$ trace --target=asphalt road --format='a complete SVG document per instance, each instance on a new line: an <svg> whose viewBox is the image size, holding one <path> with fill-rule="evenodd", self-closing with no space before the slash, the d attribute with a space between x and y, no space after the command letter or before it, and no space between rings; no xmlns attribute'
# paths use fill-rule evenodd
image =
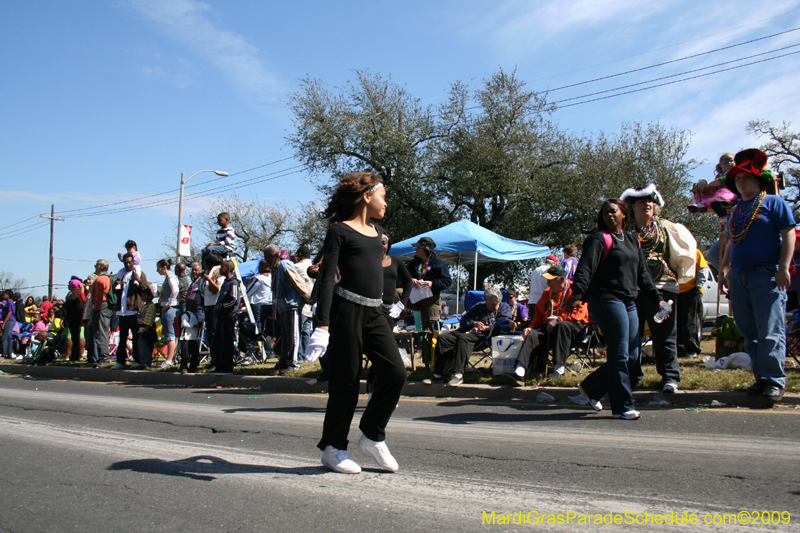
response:
<svg viewBox="0 0 800 533"><path fill-rule="evenodd" d="M561 408L520 401L403 399L389 426L387 442L401 466L397 474L382 473L352 444L351 455L366 470L358 476L334 474L320 466L317 445L327 396L316 394L277 394L254 390L186 388L0 377L0 445L3 449L0 476L0 530L17 532L200 531L568 531L671 530L714 531L800 531L800 409L644 410L641 421L611 420L609 412L595 413L587 407ZM730 520L741 511L761 511L792 513L790 523L770 526L704 525L702 520ZM652 524L659 516L701 521L689 527ZM585 525L580 522L615 519L624 521L651 521L646 525ZM367 398L363 396L350 434L354 444L359 435L356 423ZM570 519L570 524L536 524L545 513L551 521Z"/></svg>

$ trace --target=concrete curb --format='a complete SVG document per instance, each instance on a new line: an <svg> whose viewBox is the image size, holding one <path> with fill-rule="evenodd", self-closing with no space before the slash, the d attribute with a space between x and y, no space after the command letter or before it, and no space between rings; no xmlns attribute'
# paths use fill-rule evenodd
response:
<svg viewBox="0 0 800 533"><path fill-rule="evenodd" d="M119 382L154 385L191 386L197 388L207 388L212 386L246 388L259 388L264 391L322 393L327 391L327 383L310 385L307 378L298 378L278 376L219 375L207 374L183 374L168 372L100 369L63 366L33 366L21 364L0 364L0 370L8 374L25 375L42 378L71 379L100 382ZM555 402L546 400L540 403L566 403L573 406L568 397L578 395L576 388L552 387L514 387L503 385L466 384L456 387L448 387L443 384L424 385L420 382L406 382L402 395L409 397L459 398L468 399L505 399L515 401L538 401L537 397L544 392L555 398ZM764 408L764 401L759 397L751 397L742 392L696 391L680 391L665 398L673 406L708 406L714 401L730 406ZM664 398L660 393L650 390L634 390L634 397L638 405L646 406L651 402ZM786 393L782 403L786 406L800 406L800 394ZM365 383L362 379L360 393L365 394Z"/></svg>

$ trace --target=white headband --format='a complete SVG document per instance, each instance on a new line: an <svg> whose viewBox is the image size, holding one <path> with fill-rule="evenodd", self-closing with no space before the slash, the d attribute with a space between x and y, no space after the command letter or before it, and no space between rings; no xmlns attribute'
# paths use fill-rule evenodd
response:
<svg viewBox="0 0 800 533"><path fill-rule="evenodd" d="M378 183L368 190L364 192L366 193L371 194L378 190L380 188L384 186L383 183L379 182ZM356 200L353 204L358 204L362 199L364 193L362 193Z"/></svg>

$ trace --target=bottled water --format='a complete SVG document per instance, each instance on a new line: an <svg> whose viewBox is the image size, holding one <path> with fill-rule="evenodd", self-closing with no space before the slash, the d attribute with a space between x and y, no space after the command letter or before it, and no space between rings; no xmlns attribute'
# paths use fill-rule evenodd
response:
<svg viewBox="0 0 800 533"><path fill-rule="evenodd" d="M672 311L673 305L673 300L666 301L666 305L662 306L659 311L654 317L654 321L657 323L662 323Z"/></svg>

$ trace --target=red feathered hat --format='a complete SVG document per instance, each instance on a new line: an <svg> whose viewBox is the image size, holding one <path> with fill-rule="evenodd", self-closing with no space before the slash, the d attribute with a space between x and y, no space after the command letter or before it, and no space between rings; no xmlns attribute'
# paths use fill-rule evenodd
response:
<svg viewBox="0 0 800 533"><path fill-rule="evenodd" d="M734 158L734 164L736 165L727 172L725 184L728 188L737 194L740 194L735 183L735 178L739 173L743 172L751 175L758 180L762 188L768 186L772 181L770 175L761 175L766 167L768 156L763 152L754 148L743 150L737 153Z"/></svg>

